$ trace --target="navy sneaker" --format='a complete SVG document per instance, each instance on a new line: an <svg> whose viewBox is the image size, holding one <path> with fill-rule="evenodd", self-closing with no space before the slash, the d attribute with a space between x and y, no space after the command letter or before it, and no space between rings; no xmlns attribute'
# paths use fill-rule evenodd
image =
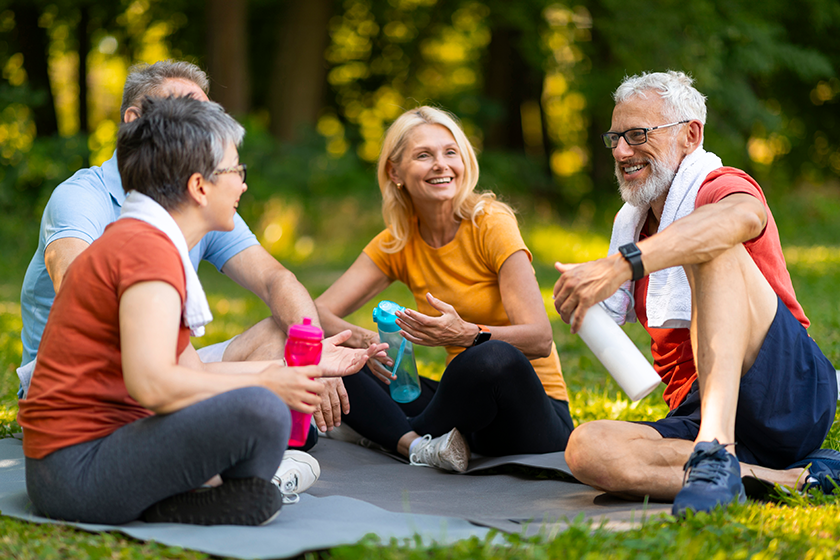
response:
<svg viewBox="0 0 840 560"><path fill-rule="evenodd" d="M744 488L741 480L740 465L736 457L727 452L724 446L715 439L711 442L698 442L684 468L686 472L683 487L675 498L672 511L674 516L683 517L689 509L698 512L708 512L719 506L725 506L736 501L743 504L746 499Z"/></svg>
<svg viewBox="0 0 840 560"><path fill-rule="evenodd" d="M831 494L835 492L837 486L840 486L840 452L830 449L818 449L802 460L790 465L788 469L809 467L809 475L805 482L803 489L803 493L812 488L817 488L825 494Z"/></svg>

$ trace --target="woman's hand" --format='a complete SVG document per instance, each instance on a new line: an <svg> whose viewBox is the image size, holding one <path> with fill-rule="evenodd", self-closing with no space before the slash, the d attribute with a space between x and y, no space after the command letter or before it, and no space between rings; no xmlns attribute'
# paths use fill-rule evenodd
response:
<svg viewBox="0 0 840 560"><path fill-rule="evenodd" d="M314 414L321 402L320 394L325 390L325 385L318 380L322 375L321 366L282 367L278 365L271 365L257 375L262 385L275 393L292 409L307 414Z"/></svg>
<svg viewBox="0 0 840 560"><path fill-rule="evenodd" d="M388 348L388 343L380 343L379 333L357 327L356 334L362 340L364 345L368 347L375 346L380 349L377 353L371 356L368 360L368 366L372 373L384 383L387 385L397 377L391 373L390 369L393 365L393 360L390 359L386 351Z"/></svg>
<svg viewBox="0 0 840 560"><path fill-rule="evenodd" d="M378 336L375 340L371 339L366 348L350 348L342 345L353 335L352 330L345 330L333 336L323 340L320 364L323 377L341 377L356 373L372 358L376 357L383 358L389 345L378 342Z"/></svg>
<svg viewBox="0 0 840 560"><path fill-rule="evenodd" d="M477 326L462 319L453 306L434 297L431 293L427 293L426 298L430 305L442 314L438 317L432 317L421 313L415 310L406 309L402 311L397 311L397 325L401 327L405 338L415 344L426 346L456 346L467 347L471 346L478 331Z"/></svg>

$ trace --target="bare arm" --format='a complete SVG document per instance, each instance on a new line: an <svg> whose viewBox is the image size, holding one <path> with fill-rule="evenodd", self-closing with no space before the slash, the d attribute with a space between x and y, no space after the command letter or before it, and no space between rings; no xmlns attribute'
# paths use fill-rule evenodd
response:
<svg viewBox="0 0 840 560"><path fill-rule="evenodd" d="M707 262L736 245L750 240L760 235L767 223L767 216L763 203L749 194L738 193L729 196L716 203L702 206L657 234L642 240L638 245L642 253L642 260L646 274L671 267ZM573 313L572 332L577 332L587 309L610 296L625 282L632 279L631 267L619 253L602 259L576 265L555 264L562 274L554 289L555 307L565 322L570 322Z"/></svg>
<svg viewBox="0 0 840 560"><path fill-rule="evenodd" d="M551 352L552 332L536 279L533 273L530 261L524 251L517 251L504 262L498 275L503 305L512 325L507 326L487 326L493 339L508 342L520 350L530 359L548 356ZM407 334L406 338L415 343L428 346L454 346L471 347L478 332L478 326L462 319L452 305L427 294L427 301L441 313L441 317L431 317L413 310L398 313L398 324Z"/></svg>
<svg viewBox="0 0 840 560"><path fill-rule="evenodd" d="M275 365L282 367L287 367L284 359L273 361L252 361L202 362L196 350L190 342L178 358L178 365L190 368L196 370L200 370L210 372L227 374L258 373L270 366Z"/></svg>
<svg viewBox="0 0 840 560"><path fill-rule="evenodd" d="M362 253L348 270L321 295L316 301L324 330L331 335L349 329L353 332L345 345L357 348L366 348L371 344L379 341L378 334L347 322L342 319L357 310L371 299L390 285L392 281L386 276L366 254Z"/></svg>
<svg viewBox="0 0 840 560"><path fill-rule="evenodd" d="M347 330L351 331L351 335L343 344L353 348L367 348L375 346L378 353L370 357L368 364L372 372L380 378L384 383L389 384L393 376L383 365L392 365L391 360L383 353L387 346L380 346L378 333L368 330L348 322L342 319L357 310L377 294L384 290L392 281L376 265L368 255L362 253L348 270L321 295L316 301L324 330L330 335Z"/></svg>
<svg viewBox="0 0 840 560"><path fill-rule="evenodd" d="M316 307L309 293L293 274L269 254L263 247L256 245L243 250L228 260L221 270L240 285L258 296L270 309L274 320L284 332L288 332L288 327L293 324L300 323L303 317L310 317L316 325L320 323Z"/></svg>
<svg viewBox="0 0 840 560"><path fill-rule="evenodd" d="M46 269L53 283L55 293L58 293L61 284L69 266L77 256L89 246L88 243L80 239L72 237L68 237L54 240L45 248L44 257Z"/></svg>
<svg viewBox="0 0 840 560"><path fill-rule="evenodd" d="M181 311L181 299L175 288L165 282L141 282L127 289L120 300L120 322L123 377L129 394L143 406L159 414L170 413L224 392L243 387L260 386L270 389L292 408L307 413L314 412L321 399L316 395L323 391L323 384L311 379L320 377L321 373L319 366L295 368L281 368L273 364L258 373L243 373L239 375L227 375L199 370L179 365L175 355Z"/></svg>

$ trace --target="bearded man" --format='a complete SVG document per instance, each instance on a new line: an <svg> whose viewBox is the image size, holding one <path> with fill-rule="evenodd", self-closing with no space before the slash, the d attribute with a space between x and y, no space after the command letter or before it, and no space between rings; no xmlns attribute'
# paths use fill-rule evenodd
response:
<svg viewBox="0 0 840 560"><path fill-rule="evenodd" d="M638 319L650 335L654 366L666 385L664 397L672 411L657 422L596 421L581 425L571 435L565 457L576 479L618 496L673 501L676 516L745 501L746 487L758 490L776 482L799 492L815 486L828 494L840 480L840 452L819 449L833 423L838 394L835 370L806 331L810 324L796 298L781 248L777 227L760 186L745 172L724 166L718 157L702 148L706 114L705 97L692 86L693 80L682 72L645 73L627 78L615 92L611 130L603 135L605 146L612 151L624 206L615 218L608 257L576 265L556 263L561 276L554 288L555 308L576 333L589 307L600 302L619 324Z"/></svg>

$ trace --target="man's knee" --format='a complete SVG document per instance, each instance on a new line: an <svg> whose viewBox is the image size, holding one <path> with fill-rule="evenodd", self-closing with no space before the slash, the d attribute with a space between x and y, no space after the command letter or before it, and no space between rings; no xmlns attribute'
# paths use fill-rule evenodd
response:
<svg viewBox="0 0 840 560"><path fill-rule="evenodd" d="M573 475L578 479L580 475L585 477L586 473L591 470L590 464L597 461L597 448L602 440L604 430L603 421L594 421L581 424L572 431L565 452L565 459Z"/></svg>
<svg viewBox="0 0 840 560"><path fill-rule="evenodd" d="M624 436L621 428L628 423L608 420L599 420L581 424L571 434L565 453L565 459L574 477L579 481L607 492L622 493L635 485L633 469L627 469L625 459L627 454L626 444L631 440Z"/></svg>
<svg viewBox="0 0 840 560"><path fill-rule="evenodd" d="M286 335L272 318L265 318L232 340L225 351L223 361L229 361L278 360L284 357Z"/></svg>

